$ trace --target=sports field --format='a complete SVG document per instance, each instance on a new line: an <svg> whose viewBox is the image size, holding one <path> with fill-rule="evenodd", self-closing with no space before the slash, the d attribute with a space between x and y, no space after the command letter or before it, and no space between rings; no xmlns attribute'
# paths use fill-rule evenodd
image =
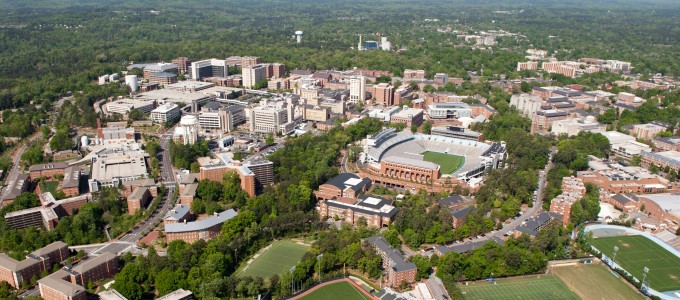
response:
<svg viewBox="0 0 680 300"><path fill-rule="evenodd" d="M532 300L557 299L570 300L568 299L579 300L578 296L568 289L563 282L553 275L541 275L541 276L506 278L496 280L496 284L484 281L471 282L467 286L463 284L459 285L465 299L470 300L484 300L488 299L501 300L511 299Z"/></svg>
<svg viewBox="0 0 680 300"><path fill-rule="evenodd" d="M577 265L556 267L552 268L553 273L558 277L573 291L584 300L604 300L627 299L646 299L635 288L625 283L623 278L617 278L607 267L600 264L579 264Z"/></svg>
<svg viewBox="0 0 680 300"><path fill-rule="evenodd" d="M680 290L680 258L666 250L644 236L635 235L633 236L624 236L606 237L598 238L593 240L593 246L604 253L607 257L613 258L614 246L618 246L618 251L614 261L624 269L639 280L643 280L643 270L646 266L649 270L647 277L648 283L652 289L662 292L676 290Z"/></svg>
<svg viewBox="0 0 680 300"><path fill-rule="evenodd" d="M440 174L450 174L454 172L462 165L464 161L464 157L460 156L431 151L427 151L423 153L423 160L434 163L440 166Z"/></svg>
<svg viewBox="0 0 680 300"><path fill-rule="evenodd" d="M288 272L290 268L298 263L302 257L308 250L309 246L303 245L290 241L276 241L264 251L258 254L258 255L240 274L240 276L258 276L266 279L275 274L280 274L284 272Z"/></svg>
<svg viewBox="0 0 680 300"><path fill-rule="evenodd" d="M349 283L345 281L341 282L335 283L321 287L320 288L301 298L301 300L321 300L332 299L355 300L370 300L370 298Z"/></svg>

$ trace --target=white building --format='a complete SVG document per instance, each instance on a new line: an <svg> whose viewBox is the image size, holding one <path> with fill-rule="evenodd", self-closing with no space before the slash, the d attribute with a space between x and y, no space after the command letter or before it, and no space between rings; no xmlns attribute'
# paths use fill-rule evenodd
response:
<svg viewBox="0 0 680 300"><path fill-rule="evenodd" d="M174 121L180 116L180 110L177 104L171 103L166 103L161 105L152 111L150 115L151 120L158 123L164 123Z"/></svg>
<svg viewBox="0 0 680 300"><path fill-rule="evenodd" d="M117 113L125 116L131 111L135 109L139 110L143 113L148 113L153 110L154 106L154 101L144 101L128 99L121 99L123 100L118 100L104 104L104 108L107 115L111 115Z"/></svg>
<svg viewBox="0 0 680 300"><path fill-rule="evenodd" d="M553 122L551 132L556 135L566 134L569 136L574 136L579 134L579 132L584 131L596 133L602 133L606 131L606 126L598 123L594 116L589 116L585 118L570 118L563 120L558 120Z"/></svg>
<svg viewBox="0 0 680 300"><path fill-rule="evenodd" d="M287 134L293 131L296 125L301 118L295 115L295 111L298 104L299 96L295 95L290 95L285 98L279 98L265 99L261 101L259 106L248 109L246 113L250 131L254 132L271 133L275 133L279 132L283 134Z"/></svg>
<svg viewBox="0 0 680 300"><path fill-rule="evenodd" d="M246 67L242 68L242 72L243 86L247 88L252 88L260 81L266 79L266 65L258 64L251 67Z"/></svg>
<svg viewBox="0 0 680 300"><path fill-rule="evenodd" d="M186 115L181 118L179 126L175 127L175 133L173 138L176 142L184 144L184 145L195 144L198 139L198 129L199 131L198 119L196 116L190 115Z"/></svg>
<svg viewBox="0 0 680 300"><path fill-rule="evenodd" d="M439 102L428 105L427 113L430 118L435 119L444 119L455 118L472 117L472 111L470 107L467 103L461 102Z"/></svg>
<svg viewBox="0 0 680 300"><path fill-rule="evenodd" d="M366 78L362 75L358 75L350 77L350 94L349 103L363 103L366 99Z"/></svg>
<svg viewBox="0 0 680 300"><path fill-rule="evenodd" d="M510 105L514 107L521 112L523 115L528 117L533 115L535 112L539 111L543 101L540 97L536 95L526 94L516 94L511 96Z"/></svg>
<svg viewBox="0 0 680 300"><path fill-rule="evenodd" d="M207 77L226 77L229 75L228 70L228 65L226 60L221 60L213 58L213 59L204 60L200 61L192 62L189 71L192 79L196 80L200 80Z"/></svg>
<svg viewBox="0 0 680 300"><path fill-rule="evenodd" d="M233 105L231 106L225 107L212 111L202 111L198 117L199 125L201 130L212 130L224 132L229 132L233 131L235 127L246 122L246 118L243 105Z"/></svg>

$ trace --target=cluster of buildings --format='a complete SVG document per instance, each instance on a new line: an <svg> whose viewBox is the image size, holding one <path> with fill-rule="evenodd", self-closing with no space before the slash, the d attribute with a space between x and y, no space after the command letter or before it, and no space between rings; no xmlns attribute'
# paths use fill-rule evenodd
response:
<svg viewBox="0 0 680 300"><path fill-rule="evenodd" d="M590 58L583 58L578 61L559 61L554 58L551 58L547 61L540 62L540 68L547 72L560 74L569 77L577 77L587 73L605 72L618 73L628 73L632 70L631 63L615 60L606 60ZM539 61L544 59L547 54L542 50L531 49L526 52L530 54L527 58L531 60L524 62L518 62L517 71L528 70L538 70L539 66Z"/></svg>
<svg viewBox="0 0 680 300"><path fill-rule="evenodd" d="M352 173L341 173L319 187L319 190L314 193L319 202L317 209L322 218L327 217L338 219L353 225L359 225L361 217L366 221L367 226L382 228L388 226L394 219L398 210L394 205L393 201L374 196L370 196L365 194L371 186L372 182L369 178L362 178Z"/></svg>
<svg viewBox="0 0 680 300"><path fill-rule="evenodd" d="M164 229L167 243L177 240L181 240L188 243L192 243L201 240L207 241L219 235L223 224L229 220L237 216L237 212L231 209L209 216L204 219L191 222L187 221L189 210L187 206L180 205L168 212L164 220Z"/></svg>
<svg viewBox="0 0 680 300"><path fill-rule="evenodd" d="M582 179L575 177L564 177L561 186L562 193L555 198L551 200L549 211L556 214L560 215L564 224L569 224L571 215L571 206L580 200L586 195L586 188Z"/></svg>
<svg viewBox="0 0 680 300"><path fill-rule="evenodd" d="M0 281L6 281L11 286L15 288L19 288L29 283L33 277L39 277L41 273L46 270L48 271L52 270L53 265L63 262L69 257L69 253L68 246L62 242L55 242L28 254L24 260L18 261L10 257L3 253L0 253Z"/></svg>
<svg viewBox="0 0 680 300"><path fill-rule="evenodd" d="M200 167L199 180L205 180L222 181L224 175L228 172L236 172L240 178L241 184L241 188L252 197L266 186L274 184L274 167L272 161L262 160L248 160L244 161L234 160L226 153L220 153L215 156L218 158L202 157L197 160Z"/></svg>

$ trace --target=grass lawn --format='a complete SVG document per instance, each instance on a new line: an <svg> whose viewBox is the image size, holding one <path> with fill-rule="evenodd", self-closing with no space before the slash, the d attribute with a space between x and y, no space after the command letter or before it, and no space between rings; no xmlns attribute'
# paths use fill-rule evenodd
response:
<svg viewBox="0 0 680 300"><path fill-rule="evenodd" d="M636 235L632 236L606 237L594 239L593 246L610 258L613 256L614 246L618 246L618 251L615 260L623 269L630 273L639 280L642 280L644 267L650 268L647 276L648 284L655 290L663 292L665 291L680 290L680 258L671 253L645 237Z"/></svg>
<svg viewBox="0 0 680 300"><path fill-rule="evenodd" d="M332 299L355 300L370 300L370 298L368 297L349 283L344 281L342 282L336 283L324 286L314 291L306 296L301 298L301 300L321 300Z"/></svg>
<svg viewBox="0 0 680 300"><path fill-rule="evenodd" d="M301 245L291 241L275 241L268 249L263 252L248 265L245 268L240 274L240 276L259 276L266 279L275 274L280 274L284 272L288 272L291 267L297 264L305 253L309 250L309 246Z"/></svg>
<svg viewBox="0 0 680 300"><path fill-rule="evenodd" d="M542 275L522 278L520 277L497 279L495 284L484 281L471 282L467 286L462 284L459 285L465 299L470 300L492 299L497 300L513 299L530 300L559 299L568 300L568 299L579 300L578 296L568 289L566 285L555 276L551 275Z"/></svg>
<svg viewBox="0 0 680 300"><path fill-rule="evenodd" d="M41 187L43 192L50 192L54 195L56 192L59 185L59 182L57 181L45 181L42 185Z"/></svg>
<svg viewBox="0 0 680 300"><path fill-rule="evenodd" d="M584 300L599 300L603 299L607 300L622 299L646 299L637 290L625 283L623 278L618 278L606 267L600 264L581 264L573 266L563 266L554 268L553 273L559 277L565 284Z"/></svg>
<svg viewBox="0 0 680 300"><path fill-rule="evenodd" d="M440 170L441 174L450 174L454 172L462 165L464 161L464 157L460 156L442 153L438 152L427 151L423 153L423 160L434 163L440 166Z"/></svg>

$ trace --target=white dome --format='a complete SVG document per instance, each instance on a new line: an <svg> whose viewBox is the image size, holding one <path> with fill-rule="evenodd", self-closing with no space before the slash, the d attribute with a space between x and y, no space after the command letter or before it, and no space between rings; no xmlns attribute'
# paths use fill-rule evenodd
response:
<svg viewBox="0 0 680 300"><path fill-rule="evenodd" d="M182 117L180 121L180 124L184 126L193 126L197 124L198 122L198 118L197 120L196 116L190 115L186 115Z"/></svg>

